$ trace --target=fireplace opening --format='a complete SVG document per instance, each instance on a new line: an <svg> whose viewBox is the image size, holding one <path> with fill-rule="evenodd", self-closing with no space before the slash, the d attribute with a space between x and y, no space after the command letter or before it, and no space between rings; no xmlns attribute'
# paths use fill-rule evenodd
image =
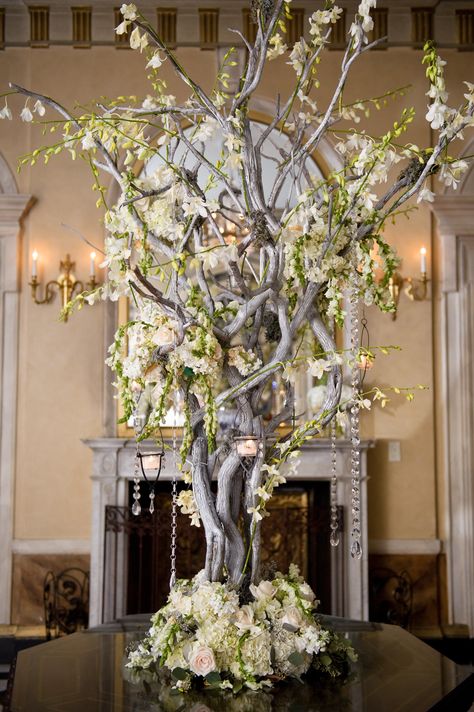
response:
<svg viewBox="0 0 474 712"><path fill-rule="evenodd" d="M145 511L137 517L132 514L129 507L106 506L105 555L103 600L106 619L110 620L124 614L150 613L164 605L169 591L171 528L171 484L165 481L156 486L155 513ZM331 555L329 539L329 481L294 481L277 489L268 505L270 515L262 521L262 576L269 576L276 571L287 572L291 562L298 565L302 575L312 587L320 601L319 612L331 613ZM205 540L203 528L191 527L189 517L178 512L177 521L177 578L190 578L202 568L205 557ZM144 509L148 502L148 490L142 485L141 502ZM129 501L132 501L133 483L129 482Z"/></svg>

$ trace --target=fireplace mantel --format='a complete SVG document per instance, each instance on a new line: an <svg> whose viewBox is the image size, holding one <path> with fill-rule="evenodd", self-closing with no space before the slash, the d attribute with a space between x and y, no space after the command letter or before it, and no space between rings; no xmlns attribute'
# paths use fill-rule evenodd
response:
<svg viewBox="0 0 474 712"><path fill-rule="evenodd" d="M107 606L102 599L104 570L105 509L106 505L119 506L128 506L128 481L133 478L135 442L129 439L107 437L82 440L93 452L92 478L93 483L92 502L90 606L90 626L98 625L108 618ZM367 518L367 450L375 445L373 441L362 441L361 446L361 514L362 526L361 539L363 554L360 560L350 557L350 511L351 493L350 460L351 446L349 440L337 439L338 504L343 506L346 522L339 546L332 550L332 614L360 620L368 620L368 551ZM298 469L297 480L329 480L331 468L331 445L328 439L313 439L302 446ZM170 480L172 476L172 460L166 457L160 480ZM145 441L141 446L142 451L154 449L154 443Z"/></svg>

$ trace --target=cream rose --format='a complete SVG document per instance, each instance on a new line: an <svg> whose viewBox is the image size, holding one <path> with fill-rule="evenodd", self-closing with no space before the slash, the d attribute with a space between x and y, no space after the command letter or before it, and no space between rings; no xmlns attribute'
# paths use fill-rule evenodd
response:
<svg viewBox="0 0 474 712"><path fill-rule="evenodd" d="M285 609L284 614L281 619L282 624L284 628L292 632L294 632L302 626L303 622L303 618L299 610L295 606L291 606Z"/></svg>
<svg viewBox="0 0 474 712"><path fill-rule="evenodd" d="M237 611L234 617L235 624L239 629L244 630L252 628L254 624L254 614L252 608L248 605L244 605Z"/></svg>
<svg viewBox="0 0 474 712"><path fill-rule="evenodd" d="M192 672L196 674L204 677L216 669L216 663L212 649L204 645L196 645L193 649L189 657L189 666Z"/></svg>
<svg viewBox="0 0 474 712"><path fill-rule="evenodd" d="M250 587L250 590L255 599L258 600L270 599L273 598L276 592L276 588L272 584L270 581L265 581L261 581L256 587L253 583Z"/></svg>
<svg viewBox="0 0 474 712"><path fill-rule="evenodd" d="M156 330L153 335L152 338L153 343L159 346L172 344L176 337L174 331L166 325L163 325Z"/></svg>

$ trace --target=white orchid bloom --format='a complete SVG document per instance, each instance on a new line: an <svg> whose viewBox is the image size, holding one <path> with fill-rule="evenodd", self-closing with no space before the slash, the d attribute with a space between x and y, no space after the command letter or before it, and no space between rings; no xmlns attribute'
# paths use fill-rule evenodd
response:
<svg viewBox="0 0 474 712"><path fill-rule="evenodd" d="M33 111L37 113L41 117L45 115L46 111L46 109L42 102L39 100L37 100L34 105Z"/></svg>
<svg viewBox="0 0 474 712"><path fill-rule="evenodd" d="M95 147L95 140L93 135L91 131L86 131L86 132L83 137L81 142L83 150L89 150Z"/></svg>
<svg viewBox="0 0 474 712"><path fill-rule="evenodd" d="M130 47L133 49L139 49L141 53L145 47L148 46L148 37L146 33L141 36L138 26L132 32L130 36Z"/></svg>
<svg viewBox="0 0 474 712"><path fill-rule="evenodd" d="M149 61L146 66L147 68L149 67L154 69L158 69L164 62L165 58L162 57L158 51L153 54L153 55Z"/></svg>
<svg viewBox="0 0 474 712"><path fill-rule="evenodd" d="M417 199L417 203L424 201L430 202L434 202L435 194L434 192L433 192L425 186L420 192Z"/></svg>
<svg viewBox="0 0 474 712"><path fill-rule="evenodd" d="M120 11L125 20L133 21L138 17L136 5L132 3L128 4L125 3L121 5Z"/></svg>
<svg viewBox="0 0 474 712"><path fill-rule="evenodd" d="M31 111L27 105L25 105L25 106L22 110L20 116L21 120L25 122L31 122L33 119L33 115Z"/></svg>
<svg viewBox="0 0 474 712"><path fill-rule="evenodd" d="M447 107L439 101L436 101L428 107L428 111L425 118L430 124L432 129L436 130L442 127L444 123Z"/></svg>
<svg viewBox="0 0 474 712"><path fill-rule="evenodd" d="M4 107L0 112L0 119L5 119L12 120L12 114L7 104L6 103Z"/></svg>

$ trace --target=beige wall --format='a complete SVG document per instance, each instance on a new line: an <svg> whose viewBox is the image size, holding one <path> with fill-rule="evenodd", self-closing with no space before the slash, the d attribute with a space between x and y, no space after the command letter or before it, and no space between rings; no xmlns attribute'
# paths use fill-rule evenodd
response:
<svg viewBox="0 0 474 712"><path fill-rule="evenodd" d="M101 435L103 359L103 306L87 307L67 324L58 323L58 300L47 306L34 306L28 288L29 257L34 247L40 252L42 277L56 278L59 260L69 251L76 262L77 277L87 278L89 248L60 224L65 222L81 231L90 241L101 244L102 229L86 165L61 156L47 165L23 170L18 177L19 191L35 195L37 202L24 225L20 335L20 363L18 437L14 537L20 539L84 539L90 535L90 457L80 438ZM412 304L403 294L397 321L368 309L371 345L397 344L404 350L389 357L380 357L366 381L402 386L424 384L430 389L419 393L412 405L396 399L383 412L379 408L364 417L364 434L380 441L370 458L369 507L369 530L371 539L434 538L439 530L435 457L432 301ZM105 94L142 93L147 90L139 54L105 47L79 51L70 48L52 47L46 50L10 49L0 53L0 74L3 84L11 80L55 96L67 105ZM408 138L420 145L429 143L429 128L424 120L426 87L420 51L394 49L367 55L354 73L349 96L363 98L369 90L376 94L409 81L414 85L410 97L391 103L387 109L372 116L369 127L379 131L395 119L402 105L414 104L420 115ZM428 248L431 262L431 225L429 212L425 207L387 232L403 259L401 270L405 276L418 274L418 250L424 243ZM43 141L38 128L17 121L0 123L0 151L13 168L19 156ZM214 54L190 48L179 52L180 58L203 84L209 84L215 68ZM259 96L271 100L292 78L283 60L274 63L265 75ZM448 50L449 78L453 85L465 79L468 55ZM333 85L341 53L329 53L320 73L326 77L319 92L323 100ZM391 439L401 440L402 462L388 464L387 441ZM170 91L180 97L183 91L170 76ZM21 104L13 98L9 104L17 109ZM168 77L171 68L165 65L164 72Z"/></svg>

